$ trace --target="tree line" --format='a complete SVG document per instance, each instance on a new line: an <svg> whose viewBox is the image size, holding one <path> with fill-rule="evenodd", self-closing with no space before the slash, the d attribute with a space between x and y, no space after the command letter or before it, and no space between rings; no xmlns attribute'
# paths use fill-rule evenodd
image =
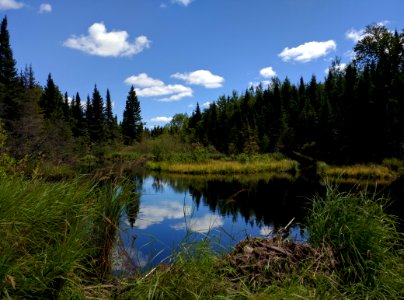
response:
<svg viewBox="0 0 404 300"><path fill-rule="evenodd" d="M0 118L3 128L7 134L7 149L15 158L43 156L49 159L68 159L70 155L90 148L95 145L117 143L130 144L141 139L143 128L140 105L133 87L129 90L123 115L122 122L118 123L117 116L113 116L111 94L107 88L105 100L96 85L93 90L91 96L87 96L85 103L77 92L72 98L62 93L49 73L45 87L40 86L36 81L32 67L28 66L18 72L10 44L10 38L7 26L7 17L4 17L1 23L0 36Z"/></svg>
<svg viewBox="0 0 404 300"><path fill-rule="evenodd" d="M362 39L354 47L355 58L344 68L338 58L334 60L323 82L319 82L314 75L307 83L302 77L298 84L292 84L288 78L282 81L276 78L266 87L251 87L240 95L236 92L229 96L222 96L203 111L197 106L191 116L184 114L176 114L166 128L157 127L149 132L152 137L165 131L180 133L188 141L213 147L224 154L281 152L292 155L297 152L329 162L344 163L378 161L387 157L404 157L404 33L392 32L382 25L371 25L366 28Z"/></svg>
<svg viewBox="0 0 404 300"><path fill-rule="evenodd" d="M177 114L166 127L144 128L142 121L140 104L133 86L129 89L121 124L113 114L111 95L107 88L104 101L97 85L84 101L78 93L71 97L62 93L50 74L44 87L37 83L31 65L18 72L11 47L6 17L3 17L0 30L0 115L1 127L6 131L8 153L17 158L28 157L33 158L40 157L52 160L68 160L77 153L89 153L99 145L122 143L128 145L140 141L142 137L153 138L165 133L180 135L185 142L210 147L225 154L282 152L287 155L293 155L297 152L314 158L336 163L347 163L377 161L387 157L404 158L404 32L392 32L382 25L371 25L366 28L362 38L354 47L354 58L344 69L338 58L333 61L323 82L319 82L314 75L307 83L303 78L295 85L287 78L282 81L275 77L269 86L250 87L241 94L234 92L230 95L224 95L202 111L198 103L191 115Z"/></svg>

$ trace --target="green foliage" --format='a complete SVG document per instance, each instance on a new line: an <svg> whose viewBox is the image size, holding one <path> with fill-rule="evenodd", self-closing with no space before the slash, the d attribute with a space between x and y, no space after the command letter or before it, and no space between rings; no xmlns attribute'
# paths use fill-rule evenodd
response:
<svg viewBox="0 0 404 300"><path fill-rule="evenodd" d="M338 192L336 188L328 187L325 198L316 197L313 201L313 205L306 223L309 233L309 241L311 245L318 246L324 245L329 246L334 250L338 261L338 279L340 287L348 297L367 299L396 299L404 297L404 263L402 258L403 248L403 235L396 230L397 220L383 211L387 203L385 199L364 193L355 194Z"/></svg>
<svg viewBox="0 0 404 300"><path fill-rule="evenodd" d="M143 128L143 125L141 121L141 117L140 112L141 114L140 104L137 98L135 90L133 86L132 86L128 94L124 111L123 115L122 128L122 133L125 145L129 145L136 141L140 141Z"/></svg>

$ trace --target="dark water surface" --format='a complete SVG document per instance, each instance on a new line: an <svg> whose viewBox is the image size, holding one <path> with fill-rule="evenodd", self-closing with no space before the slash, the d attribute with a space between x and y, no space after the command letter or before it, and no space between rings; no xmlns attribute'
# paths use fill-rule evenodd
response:
<svg viewBox="0 0 404 300"><path fill-rule="evenodd" d="M239 241L250 236L273 236L278 230L293 220L292 224L289 228L288 237L303 241L307 239L307 233L300 224L302 224L308 208L310 208L310 198L316 194L323 195L326 189L321 184L285 175L281 177L268 174L257 176L238 176L230 177L222 176L158 175L136 176L135 182L137 194L139 198L128 204L121 221L121 245L115 254L115 269L120 270L129 266L138 270L150 268L161 262L169 262L172 252L183 247L204 239L212 241L212 247L218 250L228 250ZM396 211L402 208L393 206L392 210Z"/></svg>

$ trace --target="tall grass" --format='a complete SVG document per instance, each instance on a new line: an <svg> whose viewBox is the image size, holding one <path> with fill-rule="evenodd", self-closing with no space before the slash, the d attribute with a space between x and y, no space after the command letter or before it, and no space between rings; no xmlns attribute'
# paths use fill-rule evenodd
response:
<svg viewBox="0 0 404 300"><path fill-rule="evenodd" d="M70 182L46 183L41 181L6 177L0 179L0 298L49 299L60 298L83 298L93 291L84 286L101 283L106 267L99 268L105 246L105 236L98 234L102 232L109 232L107 224L113 224L111 209L104 203L111 202L112 189L102 189L91 183L78 179Z"/></svg>
<svg viewBox="0 0 404 300"><path fill-rule="evenodd" d="M236 161L224 161L214 160L198 163L183 163L161 162L148 162L145 166L149 169L174 173L191 174L222 174L245 173L243 174L266 172L287 172L296 173L297 169L297 162L286 159L281 160L261 161L242 162Z"/></svg>
<svg viewBox="0 0 404 300"><path fill-rule="evenodd" d="M397 222L396 218L385 213L384 209L387 203L385 199L366 193L343 193L332 187L328 187L325 199L318 197L314 198L311 211L307 220L310 244L317 246L326 245L331 247L334 251L338 260L338 277L341 291L350 297L365 299L402 299L404 295L404 280L403 235L396 230Z"/></svg>

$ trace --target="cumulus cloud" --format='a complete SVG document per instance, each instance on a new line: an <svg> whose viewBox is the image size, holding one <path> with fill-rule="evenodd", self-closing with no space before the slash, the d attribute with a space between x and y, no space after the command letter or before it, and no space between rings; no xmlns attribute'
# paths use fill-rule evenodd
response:
<svg viewBox="0 0 404 300"><path fill-rule="evenodd" d="M186 7L187 6L192 2L194 1L192 0L172 0L172 2L178 4L182 5Z"/></svg>
<svg viewBox="0 0 404 300"><path fill-rule="evenodd" d="M52 8L51 4L46 3L42 3L44 4L41 4L39 9L39 13L48 13L52 12Z"/></svg>
<svg viewBox="0 0 404 300"><path fill-rule="evenodd" d="M124 82L129 85L134 85L137 96L148 97L165 97L158 100L164 102L169 102L178 101L185 97L193 97L193 90L189 87L183 85L177 84L170 84L166 85L163 81L149 77L146 73L140 73L142 74L132 76L127 78Z"/></svg>
<svg viewBox="0 0 404 300"><path fill-rule="evenodd" d="M151 119L150 122L157 123L167 123L171 122L172 118L173 117L169 117L159 116L161 117L156 117Z"/></svg>
<svg viewBox="0 0 404 300"><path fill-rule="evenodd" d="M152 225L160 223L167 219L180 219L184 218L184 214L189 215L191 211L189 207L184 207L183 203L167 201L162 201L156 205L143 205L140 210L138 217L135 223L135 227L139 229L145 229Z"/></svg>
<svg viewBox="0 0 404 300"><path fill-rule="evenodd" d="M277 76L276 72L274 71L272 67L267 67L260 70L260 75L264 77L265 78L271 78Z"/></svg>
<svg viewBox="0 0 404 300"><path fill-rule="evenodd" d="M20 2L13 0L0 0L0 10L16 9L20 9L20 8L24 7L24 4Z"/></svg>
<svg viewBox="0 0 404 300"><path fill-rule="evenodd" d="M223 226L224 222L222 217L209 213L202 217L196 218L191 218L187 220L187 223L179 223L171 226L171 228L175 229L176 230L182 230L186 229L193 232L206 233L212 230L213 229L218 228Z"/></svg>
<svg viewBox="0 0 404 300"><path fill-rule="evenodd" d="M128 85L132 85L143 88L157 86L164 86L164 82L160 80L151 78L145 73L140 73L139 75L135 75L128 77L124 82Z"/></svg>
<svg viewBox="0 0 404 300"><path fill-rule="evenodd" d="M283 61L293 61L306 63L318 58L328 55L332 51L336 51L336 42L333 40L327 40L329 41L320 42L314 41L308 42L293 48L287 48L289 47L284 48L282 52L278 56L282 58Z"/></svg>
<svg viewBox="0 0 404 300"><path fill-rule="evenodd" d="M206 88L218 88L223 86L224 78L220 76L212 74L209 70L196 70L196 71L189 73L176 73L170 76L177 79L179 79L184 80L186 83L194 85L200 85L205 87Z"/></svg>
<svg viewBox="0 0 404 300"><path fill-rule="evenodd" d="M274 229L273 226L262 226L260 229L260 234L264 236L269 236L273 234L274 233Z"/></svg>
<svg viewBox="0 0 404 300"><path fill-rule="evenodd" d="M150 47L150 40L145 36L139 36L132 42L128 42L129 34L125 31L110 31L109 33L103 23L95 23L89 27L87 36L72 36L64 42L64 46L82 51L91 55L106 57L110 56L114 57L135 55Z"/></svg>

